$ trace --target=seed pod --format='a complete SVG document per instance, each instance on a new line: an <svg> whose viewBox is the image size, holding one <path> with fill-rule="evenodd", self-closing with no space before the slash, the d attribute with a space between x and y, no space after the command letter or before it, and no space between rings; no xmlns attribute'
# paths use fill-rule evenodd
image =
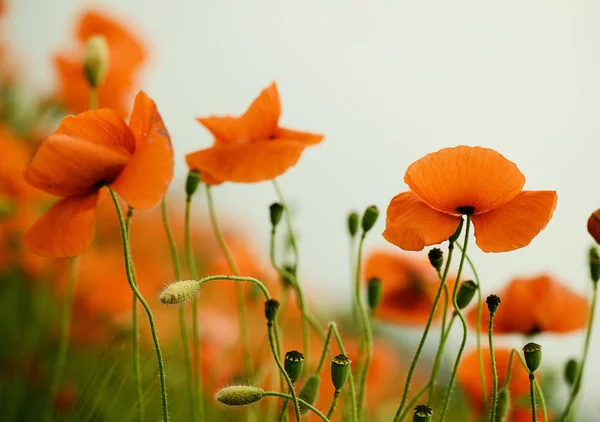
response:
<svg viewBox="0 0 600 422"><path fill-rule="evenodd" d="M432 408L426 405L417 405L414 409L413 422L429 422L432 420L433 410Z"/></svg>
<svg viewBox="0 0 600 422"><path fill-rule="evenodd" d="M185 188L187 197L190 198L196 191L201 179L201 176L198 170L195 169L190 171L189 172L186 180L186 184Z"/></svg>
<svg viewBox="0 0 600 422"><path fill-rule="evenodd" d="M236 386L232 386L221 389L216 395L217 401L229 406L245 406L260 401L264 396L264 390L258 387L243 385Z"/></svg>
<svg viewBox="0 0 600 422"><path fill-rule="evenodd" d="M528 368L531 373L535 372L539 367L541 363L542 357L542 348L539 344L533 343L528 343L523 347L524 357Z"/></svg>
<svg viewBox="0 0 600 422"><path fill-rule="evenodd" d="M348 357L343 354L339 354L332 359L331 370L331 376L332 382L334 386L337 391L341 390L348 378L350 373L350 367L351 361Z"/></svg>
<svg viewBox="0 0 600 422"><path fill-rule="evenodd" d="M270 212L270 219L272 227L274 228L278 225L281 220L283 214L284 208L282 204L276 202L276 203L271 204L269 208Z"/></svg>
<svg viewBox="0 0 600 422"><path fill-rule="evenodd" d="M497 401L497 405L495 418L495 422L506 422L510 409L511 405L510 400L510 394L507 388L501 388L498 394Z"/></svg>
<svg viewBox="0 0 600 422"><path fill-rule="evenodd" d="M501 302L500 298L496 295L491 295L486 298L486 303L490 314L495 314Z"/></svg>
<svg viewBox="0 0 600 422"><path fill-rule="evenodd" d="M470 280L467 280L462 282L457 293L456 301L458 306L461 310L467 307L473 298L478 287L474 281Z"/></svg>
<svg viewBox="0 0 600 422"><path fill-rule="evenodd" d="M265 303L265 316L268 322L271 323L275 320L278 310L279 306L279 302L277 300L273 299L268 299Z"/></svg>
<svg viewBox="0 0 600 422"><path fill-rule="evenodd" d="M293 384L298 380L302 372L304 356L301 352L294 350L286 353L284 361L284 368Z"/></svg>
<svg viewBox="0 0 600 422"><path fill-rule="evenodd" d="M182 280L170 284L164 288L159 297L160 301L164 304L180 304L193 297L197 292L199 288L199 283L195 280Z"/></svg>
<svg viewBox="0 0 600 422"><path fill-rule="evenodd" d="M381 302L383 294L383 287L382 280L378 278L374 277L368 280L367 285L367 293L368 303L371 310L374 311L378 306Z"/></svg>
<svg viewBox="0 0 600 422"><path fill-rule="evenodd" d="M428 257L431 264L438 272L441 271L444 259L443 258L443 252L441 249L437 248L432 248L428 253Z"/></svg>
<svg viewBox="0 0 600 422"><path fill-rule="evenodd" d="M363 215L361 224L363 232L366 233L372 229L375 224L377 220L379 215L379 209L373 205L368 207Z"/></svg>
<svg viewBox="0 0 600 422"><path fill-rule="evenodd" d="M314 405L315 402L318 395L320 383L320 379L318 375L314 374L307 378L298 395L299 398L303 400L310 405ZM301 403L300 406L300 410L301 414L305 414L309 409Z"/></svg>

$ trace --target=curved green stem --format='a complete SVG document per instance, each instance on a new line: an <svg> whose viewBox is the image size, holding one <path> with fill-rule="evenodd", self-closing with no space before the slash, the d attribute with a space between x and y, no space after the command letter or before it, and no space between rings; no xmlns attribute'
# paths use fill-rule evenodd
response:
<svg viewBox="0 0 600 422"><path fill-rule="evenodd" d="M199 421L203 419L203 405L202 392L203 388L201 364L201 350L199 334L198 317L198 299L195 295L192 301L192 351L193 357L190 357L191 368L192 370L191 374L195 393L195 400L198 410ZM191 230L191 207L192 195L187 195L185 204L184 227L184 239L186 259L190 276L195 280L199 277L195 258L192 245Z"/></svg>
<svg viewBox="0 0 600 422"><path fill-rule="evenodd" d="M581 387L584 370L588 355L592 331L594 321L597 298L597 283L593 282L593 294L591 308L585 341L582 361L574 383L571 392L568 403L559 420L561 422L565 421L569 415L575 402Z"/></svg>
<svg viewBox="0 0 600 422"><path fill-rule="evenodd" d="M44 419L49 421L53 412L53 405L61 382L67 355L69 339L72 311L76 280L77 268L77 257L72 257L69 262L68 277L64 301L62 305L61 314L61 322L59 346L57 357L54 363Z"/></svg>
<svg viewBox="0 0 600 422"><path fill-rule="evenodd" d="M131 254L128 235L126 229L124 217L117 197L110 185L106 185L112 197L118 216L121 227L121 232L127 278L131 289L146 311L157 356L161 394L163 421L168 422L169 418L167 394L164 363L156 331L155 321L150 307L139 291L134 281L133 268L133 263L131 259Z"/></svg>
<svg viewBox="0 0 600 422"><path fill-rule="evenodd" d="M534 384L537 391L539 400L540 400L540 405L542 409L543 419L544 422L548 422L548 415L546 403L541 386L536 378L534 380ZM512 349L511 355L517 355L524 369L529 372L527 364L522 355L516 349ZM509 385L506 382L505 385Z"/></svg>
<svg viewBox="0 0 600 422"><path fill-rule="evenodd" d="M457 274L452 296L452 300L455 312L460 319L463 327L463 336L451 375L443 406L440 420L444 421L447 412L452 391L458 368L466 342L467 336L467 324L457 303L457 298L458 286L459 286L466 255L470 231L471 221L470 215L467 215L466 220L465 239Z"/></svg>
<svg viewBox="0 0 600 422"><path fill-rule="evenodd" d="M98 88L96 87L90 87L90 90L88 100L88 108L89 110L93 110L98 108Z"/></svg>
<svg viewBox="0 0 600 422"><path fill-rule="evenodd" d="M327 415L327 418L331 418L337 406L338 401L340 393L340 390L335 390L334 393L333 399Z"/></svg>
<svg viewBox="0 0 600 422"><path fill-rule="evenodd" d="M406 417L417 401L424 393L427 389L431 387L432 382L430 380L414 395L398 418L398 421L403 421Z"/></svg>
<svg viewBox="0 0 600 422"><path fill-rule="evenodd" d="M429 387L428 404L430 406L433 401L433 395L435 388L435 382L441 363L441 358L442 358L446 342L456 317L456 313L454 313L451 318L446 331L442 331L440 343L437 350L430 378L428 383Z"/></svg>
<svg viewBox="0 0 600 422"><path fill-rule="evenodd" d="M350 396L351 400L352 422L358 422L358 417L356 403L356 395L354 378L351 370L349 374ZM335 335L336 341L341 352L343 354L347 356L347 352L336 324L334 321L329 324L330 329L333 333Z"/></svg>
<svg viewBox="0 0 600 422"><path fill-rule="evenodd" d="M532 422L536 422L537 421L536 408L535 391L534 382L535 378L534 373L530 372L529 374L530 396L531 407L532 417Z"/></svg>
<svg viewBox="0 0 600 422"><path fill-rule="evenodd" d="M301 399L297 398L298 403L310 410L323 420L325 422L329 422L329 419L321 412L313 406ZM288 394L273 391L269 391L262 394L265 396L280 397L286 399L292 399L292 396Z"/></svg>
<svg viewBox="0 0 600 422"><path fill-rule="evenodd" d="M429 317L424 329L421 339L411 363L405 384L402 397L401 402L397 410L393 421L398 422L399 420L405 405L411 380L424 345L430 328L432 324L436 310L442 294L448 274L453 254L454 247L454 243L450 242L448 248L448 255L439 288L436 294Z"/></svg>
<svg viewBox="0 0 600 422"><path fill-rule="evenodd" d="M194 387L194 376L191 363L190 350L184 304L180 304L179 309L179 319L181 336L185 365L186 365L188 393L189 397L190 415L191 421L197 420ZM175 280L181 280L182 276L181 269L181 265L175 239L169 222L166 198L161 201L161 210L162 218L171 256L174 272Z"/></svg>
<svg viewBox="0 0 600 422"><path fill-rule="evenodd" d="M490 422L494 422L495 420L497 404L498 385L498 381L495 355L493 343L493 321L495 316L495 312L490 312L488 331L488 337L490 353L492 373L493 380L492 393L492 400L490 416Z"/></svg>

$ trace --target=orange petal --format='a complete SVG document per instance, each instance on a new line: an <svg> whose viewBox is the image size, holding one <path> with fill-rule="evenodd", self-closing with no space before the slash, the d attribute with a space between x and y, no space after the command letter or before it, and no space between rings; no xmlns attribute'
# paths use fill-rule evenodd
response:
<svg viewBox="0 0 600 422"><path fill-rule="evenodd" d="M306 132L303 132L290 129L282 128L277 128L275 134L275 138L277 139L292 140L303 143L307 145L314 145L319 143L324 139L324 135Z"/></svg>
<svg viewBox="0 0 600 422"><path fill-rule="evenodd" d="M92 110L81 113L75 116L68 116L64 118L54 133L67 135L75 138L79 138L102 145L106 145L118 148L123 148L130 153L135 152L135 141L131 132L121 117L111 109L105 108L102 109Z"/></svg>
<svg viewBox="0 0 600 422"><path fill-rule="evenodd" d="M136 149L131 159L119 176L112 184L113 189L135 209L150 209L164 197L173 176L173 170L174 166L173 153L170 137L155 104L144 92L140 92L136 98L130 121L130 127L136 141Z"/></svg>
<svg viewBox="0 0 600 422"><path fill-rule="evenodd" d="M289 168L295 165L306 145L293 141L278 140L252 143L234 144L223 144L189 154L186 157L189 168L198 170L202 173L208 173L213 179L232 182L251 183L270 180L282 174Z"/></svg>
<svg viewBox="0 0 600 422"><path fill-rule="evenodd" d="M217 144L226 143L267 140L273 137L276 131L281 110L278 92L274 82L260 94L241 117L223 116L215 116L204 118L197 118L197 120L211 132L215 136Z"/></svg>
<svg viewBox="0 0 600 422"><path fill-rule="evenodd" d="M404 192L393 198L387 210L386 228L383 234L385 239L405 250L418 251L429 245L438 244L448 239L456 230L460 222L460 218L441 213L428 206L425 202L421 201L418 196L411 192Z"/></svg>
<svg viewBox="0 0 600 422"><path fill-rule="evenodd" d="M116 148L61 134L56 134L49 137L42 143L24 174L26 181L33 186L52 194L60 196L82 195L87 193L101 182L111 182L118 176L130 158L129 153L122 148Z"/></svg>
<svg viewBox="0 0 600 422"><path fill-rule="evenodd" d="M448 148L429 154L410 165L406 172L404 179L411 191L415 193L427 204L438 211L450 214L461 214L456 209L460 207L474 207L474 214L480 214L499 207L516 197L522 189L526 179L514 163L510 161L494 150L480 147L459 146L452 148Z"/></svg>
<svg viewBox="0 0 600 422"><path fill-rule="evenodd" d="M29 250L39 255L58 258L76 256L84 252L91 243L94 237L95 207L104 196L104 192L96 191L86 195L69 197L60 200L49 209L23 236L22 240Z"/></svg>
<svg viewBox="0 0 600 422"><path fill-rule="evenodd" d="M528 245L531 241L541 230L545 228L552 216L558 199L555 191L523 191L514 199L501 207L481 215L477 215L472 218L475 229L476 243L483 252L505 252L521 248Z"/></svg>

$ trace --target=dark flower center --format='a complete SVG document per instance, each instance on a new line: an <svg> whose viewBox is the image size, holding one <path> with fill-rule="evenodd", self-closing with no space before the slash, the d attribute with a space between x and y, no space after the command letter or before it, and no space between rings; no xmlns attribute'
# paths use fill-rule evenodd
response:
<svg viewBox="0 0 600 422"><path fill-rule="evenodd" d="M475 209L474 207L470 206L460 206L456 208L456 210L457 212L464 215L471 215L474 213Z"/></svg>
<svg viewBox="0 0 600 422"><path fill-rule="evenodd" d="M542 326L536 322L530 328L525 334L528 336L533 336L539 334L543 332Z"/></svg>

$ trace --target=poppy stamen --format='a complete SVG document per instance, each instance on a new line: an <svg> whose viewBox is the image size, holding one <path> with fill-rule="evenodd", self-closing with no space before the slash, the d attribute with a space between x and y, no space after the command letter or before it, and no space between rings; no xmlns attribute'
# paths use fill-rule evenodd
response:
<svg viewBox="0 0 600 422"><path fill-rule="evenodd" d="M471 215L475 212L475 208L472 206L460 206L456 208L456 210L457 212L464 215Z"/></svg>

